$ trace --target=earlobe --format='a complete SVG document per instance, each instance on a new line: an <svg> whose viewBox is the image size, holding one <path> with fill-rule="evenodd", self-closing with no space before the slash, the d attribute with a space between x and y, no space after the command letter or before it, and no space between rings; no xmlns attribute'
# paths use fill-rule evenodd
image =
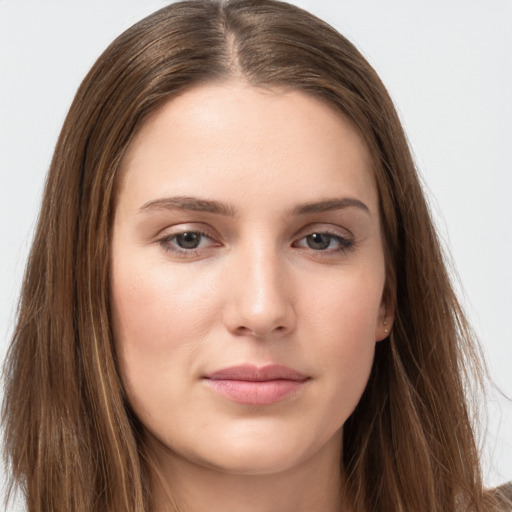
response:
<svg viewBox="0 0 512 512"><path fill-rule="evenodd" d="M392 329L394 318L394 305L387 305L383 303L382 304L379 311L379 317L377 321L377 325L376 329L375 338L377 342L381 341L385 339L389 336Z"/></svg>
<svg viewBox="0 0 512 512"><path fill-rule="evenodd" d="M385 317L384 321L379 323L376 330L376 334L375 338L377 342L381 341L387 338L390 334L392 325L392 320L391 323L389 317Z"/></svg>

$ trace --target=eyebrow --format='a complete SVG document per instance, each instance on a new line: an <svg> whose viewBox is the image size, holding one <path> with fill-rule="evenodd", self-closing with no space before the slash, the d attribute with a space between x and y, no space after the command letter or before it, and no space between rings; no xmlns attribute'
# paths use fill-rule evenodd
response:
<svg viewBox="0 0 512 512"><path fill-rule="evenodd" d="M300 204L291 209L290 213L295 216L326 212L351 207L355 207L370 215L370 211L367 205L358 199L347 197L342 198L336 198Z"/></svg>
<svg viewBox="0 0 512 512"><path fill-rule="evenodd" d="M203 199L195 197L185 196L178 196L174 197L167 197L149 201L139 208L140 212L145 213L156 210L172 210L176 209L210 213L228 216L235 216L237 212L235 208L219 201Z"/></svg>
<svg viewBox="0 0 512 512"><path fill-rule="evenodd" d="M139 212L146 213L157 210L187 210L191 211L204 212L232 217L237 215L237 211L234 206L218 201L189 196L177 196L173 197L167 197L149 201L139 208ZM288 215L299 216L338 210L350 207L354 207L359 209L369 215L370 211L366 204L355 198L346 197L342 198L335 198L298 204L288 211Z"/></svg>

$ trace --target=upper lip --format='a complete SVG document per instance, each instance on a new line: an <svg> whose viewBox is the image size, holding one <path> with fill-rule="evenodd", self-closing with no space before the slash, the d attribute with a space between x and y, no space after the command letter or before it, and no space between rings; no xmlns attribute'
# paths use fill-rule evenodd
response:
<svg viewBox="0 0 512 512"><path fill-rule="evenodd" d="M215 371L206 375L206 379L217 380L234 380L258 382L262 382L274 380L280 380L303 381L307 380L308 376L303 374L292 368L281 365L268 365L263 367L259 367L249 364L234 366Z"/></svg>

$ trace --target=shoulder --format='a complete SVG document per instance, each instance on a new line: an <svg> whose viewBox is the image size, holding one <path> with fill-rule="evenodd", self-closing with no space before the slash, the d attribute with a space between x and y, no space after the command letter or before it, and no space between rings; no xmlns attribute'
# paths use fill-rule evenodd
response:
<svg viewBox="0 0 512 512"><path fill-rule="evenodd" d="M497 512L512 512L512 482L508 482L490 491L490 493L496 501L498 505Z"/></svg>

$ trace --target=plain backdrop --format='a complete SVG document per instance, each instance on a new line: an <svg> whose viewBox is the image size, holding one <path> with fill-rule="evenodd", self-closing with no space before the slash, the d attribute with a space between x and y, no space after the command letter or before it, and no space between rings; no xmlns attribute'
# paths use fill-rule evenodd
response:
<svg viewBox="0 0 512 512"><path fill-rule="evenodd" d="M471 321L480 337L492 377L502 392L512 398L512 156L512 0L386 0L295 0L296 5L304 7L333 25L356 44L381 76L396 103L423 178L446 249L450 252L461 283L457 285ZM0 359L4 355L14 323L16 302L39 206L45 175L63 119L81 79L112 39L142 17L170 2L155 0L0 0ZM487 398L489 416L483 453L486 481L491 486L512 479L512 405L495 389ZM1 469L0 482L5 480Z"/></svg>

